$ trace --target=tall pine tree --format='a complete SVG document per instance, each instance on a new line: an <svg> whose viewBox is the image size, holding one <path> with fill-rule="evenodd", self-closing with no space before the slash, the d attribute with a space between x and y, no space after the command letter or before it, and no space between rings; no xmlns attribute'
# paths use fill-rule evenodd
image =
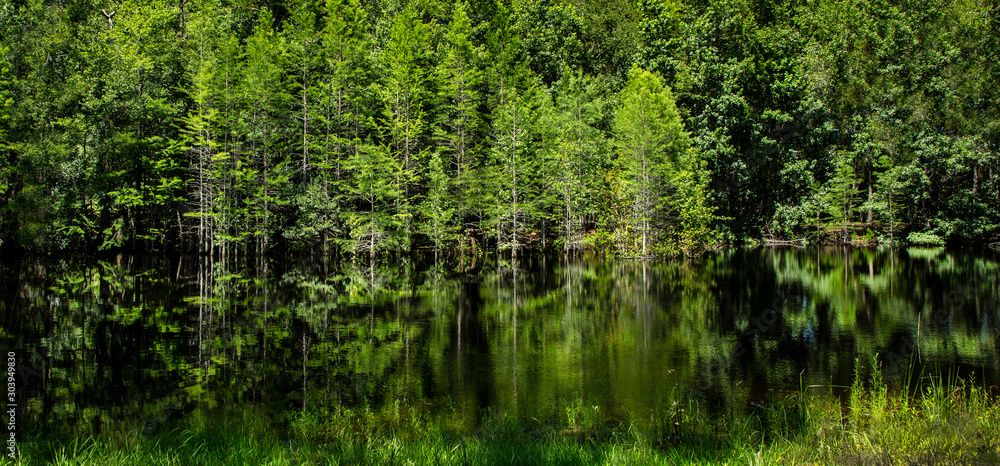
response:
<svg viewBox="0 0 1000 466"><path fill-rule="evenodd" d="M640 242L640 252L643 257L649 255L650 247L656 236L655 226L659 219L660 207L665 196L670 173L675 170L679 156L690 144L677 111L672 94L659 76L639 68L630 71L627 85L620 95L620 104L615 115L615 142L618 148L620 165L627 178L627 188L633 205L632 220Z"/></svg>

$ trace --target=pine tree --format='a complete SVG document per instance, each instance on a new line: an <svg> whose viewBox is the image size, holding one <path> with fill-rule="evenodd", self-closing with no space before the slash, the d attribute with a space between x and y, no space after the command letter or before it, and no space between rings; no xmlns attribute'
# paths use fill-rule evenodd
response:
<svg viewBox="0 0 1000 466"><path fill-rule="evenodd" d="M538 134L536 126L539 121L540 111L547 102L547 96L542 93L536 78L523 66L516 66L501 81L495 100L495 111L492 130L494 139L491 155L500 183L494 215L498 249L509 249L515 256L525 243L522 237L539 213L541 199L538 185L541 181L541 158L537 145Z"/></svg>
<svg viewBox="0 0 1000 466"><path fill-rule="evenodd" d="M509 22L510 18L504 5L498 5L498 11L493 20L487 42L489 53L496 65L490 68L488 83L491 92L489 103L492 113L490 132L492 147L489 155L491 179L496 193L487 224L494 232L498 249L509 250L515 256L525 243L524 235L541 212L543 200L539 197L544 151L539 147L542 137L539 126L540 120L549 110L550 100L541 87L538 77L527 67L520 39Z"/></svg>
<svg viewBox="0 0 1000 466"><path fill-rule="evenodd" d="M840 151L837 156L835 172L825 186L826 200L825 204L828 208L828 212L836 223L842 225L842 241L849 243L848 224L857 208L857 197L860 192L857 188L858 179L856 177L852 158L849 152Z"/></svg>
<svg viewBox="0 0 1000 466"><path fill-rule="evenodd" d="M223 182L220 167L227 154L221 151L222 138L219 126L218 85L216 74L219 62L219 44L222 40L218 22L212 17L215 4L207 3L186 24L188 28L188 36L192 46L189 65L191 86L188 92L192 102L192 110L181 119L184 146L190 155L191 174L190 178L192 209L184 215L195 220L193 227L197 248L202 253L213 252L218 229L218 200Z"/></svg>
<svg viewBox="0 0 1000 466"><path fill-rule="evenodd" d="M558 196L558 202L562 226L563 248L567 251L582 248L585 219L593 209L591 198L601 183L594 175L601 164L599 158L604 142L603 136L596 126L601 118L602 99L598 95L592 80L579 72L567 70L562 71L562 78L556 89L556 104L553 118L545 124L556 131L554 146L550 152L550 164L551 184Z"/></svg>
<svg viewBox="0 0 1000 466"><path fill-rule="evenodd" d="M402 231L404 221L398 210L398 201L403 194L397 181L402 165L390 155L388 149L383 146L362 146L348 158L347 167L350 172L350 181L348 190L356 208L344 213L344 219L350 231L350 238L341 241L347 251L357 254L367 252L371 260L382 251L405 246L409 238Z"/></svg>
<svg viewBox="0 0 1000 466"><path fill-rule="evenodd" d="M249 157L240 181L244 189L242 208L246 208L246 222L240 234L248 233L255 241L258 252L266 251L272 227L272 211L286 202L280 194L287 179L288 155L283 144L282 119L291 100L285 81L285 66L288 59L287 44L283 35L273 30L273 17L270 11L264 8L258 18L254 32L246 41L244 58L245 64L240 84L241 110L240 127L246 139L246 147Z"/></svg>
<svg viewBox="0 0 1000 466"><path fill-rule="evenodd" d="M656 232L652 229L659 219L659 209L666 194L666 187L670 180L669 174L676 169L678 158L690 144L677 111L671 92L659 76L639 68L634 68L629 74L628 83L620 95L620 104L615 115L615 141L619 150L620 164L628 179L628 191L632 200L634 228L641 237L641 256L647 256Z"/></svg>
<svg viewBox="0 0 1000 466"><path fill-rule="evenodd" d="M297 224L285 231L285 237L316 243L322 251L327 252L332 241L345 238L348 234L340 212L350 208L347 188L344 184L348 157L357 153L362 135L367 129L363 107L364 88L368 67L365 54L366 37L364 29L365 13L356 0L327 0L322 6L322 13L316 26L317 18L308 2L300 7L305 10L292 16L304 32L299 33L312 49L304 52L310 58L303 60L311 66L311 78L303 78L301 102L303 118L302 177L302 192L296 200L299 212Z"/></svg>
<svg viewBox="0 0 1000 466"><path fill-rule="evenodd" d="M380 128L399 167L396 180L397 189L404 194L397 202L396 210L402 220L407 236L411 233L413 198L417 193L416 183L421 175L421 165L429 147L427 139L428 126L426 106L429 95L428 83L430 70L430 28L419 19L414 4L410 4L393 19L389 40L381 57L382 65L385 69L385 77L379 88L379 94L383 103L383 117Z"/></svg>
<svg viewBox="0 0 1000 466"><path fill-rule="evenodd" d="M453 174L452 191L460 216L468 212L470 184L477 182L473 176L479 152L482 118L478 108L481 104L480 89L483 84L483 74L479 66L482 51L471 42L472 27L467 14L467 4L463 1L457 4L445 33L441 60L433 73L438 91L437 114L434 129L438 150L446 159L447 172Z"/></svg>
<svg viewBox="0 0 1000 466"><path fill-rule="evenodd" d="M368 125L365 112L364 89L370 81L368 74L370 66L366 54L367 38L365 29L366 13L357 0L326 0L324 24L321 34L321 42L323 61L323 69L320 79L321 96L316 118L321 124L322 137L317 142L317 151L320 155L317 165L318 175L323 184L323 191L330 197L331 185L341 182L344 163L348 156L357 152L359 143Z"/></svg>
<svg viewBox="0 0 1000 466"><path fill-rule="evenodd" d="M284 26L288 39L289 57L293 67L295 85L298 94L294 100L298 107L297 118L301 124L300 144L301 158L301 178L303 186L308 185L310 173L310 149L315 146L314 139L317 126L309 107L315 106L318 92L316 84L319 65L321 60L319 43L320 37L316 27L317 15L313 8L314 1L308 0L298 0L291 5L291 19Z"/></svg>
<svg viewBox="0 0 1000 466"><path fill-rule="evenodd" d="M420 207L420 213L423 220L420 228L420 232L427 235L434 245L435 258L437 258L443 247L454 240L458 229L454 222L456 211L453 198L449 192L451 183L443 165L440 155L436 152L431 155L428 168L426 192L425 198Z"/></svg>

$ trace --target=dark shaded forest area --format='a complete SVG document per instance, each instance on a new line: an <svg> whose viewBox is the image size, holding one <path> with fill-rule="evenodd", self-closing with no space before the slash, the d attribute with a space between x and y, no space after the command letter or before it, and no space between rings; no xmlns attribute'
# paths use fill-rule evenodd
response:
<svg viewBox="0 0 1000 466"><path fill-rule="evenodd" d="M253 255L280 250L373 256L423 249L438 251L544 248L601 250L628 256L695 254L711 245L763 238L882 244L997 241L1000 230L1000 114L1000 6L994 1L774 0L566 0L378 1L132 0L4 1L0 11L0 245L5 250L183 250L224 255Z"/></svg>

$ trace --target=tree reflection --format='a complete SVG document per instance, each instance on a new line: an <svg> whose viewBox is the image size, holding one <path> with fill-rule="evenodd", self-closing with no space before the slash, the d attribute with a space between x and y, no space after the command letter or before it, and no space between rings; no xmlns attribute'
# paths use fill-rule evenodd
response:
<svg viewBox="0 0 1000 466"><path fill-rule="evenodd" d="M961 373L975 370L986 384L998 384L1000 277L996 255L951 252L940 249L792 249L731 249L695 261L632 262L582 257L475 257L451 266L417 259L393 263L259 262L250 266L203 257L114 256L101 259L74 257L3 263L3 338L22 355L27 419L55 435L98 433L106 424L131 424L151 435L165 426L209 423L237 407L253 406L280 429L289 415L302 411L329 412L345 406L404 406L454 413L467 429L474 429L491 410L528 418L551 419L572 400L583 400L609 416L646 413L675 398L697 398L716 414L741 409L806 385L849 386L853 382L855 361L878 353L886 380L900 384L915 362L922 370L956 366Z"/></svg>

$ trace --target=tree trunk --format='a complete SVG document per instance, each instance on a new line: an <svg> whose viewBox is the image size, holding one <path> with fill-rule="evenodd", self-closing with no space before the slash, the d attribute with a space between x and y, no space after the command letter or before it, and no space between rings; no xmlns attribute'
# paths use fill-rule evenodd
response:
<svg viewBox="0 0 1000 466"><path fill-rule="evenodd" d="M303 84L302 97L303 112L302 143L302 155L303 177L303 186L308 185L308 141L307 137L308 109L308 104L307 95L308 89L307 76L305 66L302 67L302 80Z"/></svg>

